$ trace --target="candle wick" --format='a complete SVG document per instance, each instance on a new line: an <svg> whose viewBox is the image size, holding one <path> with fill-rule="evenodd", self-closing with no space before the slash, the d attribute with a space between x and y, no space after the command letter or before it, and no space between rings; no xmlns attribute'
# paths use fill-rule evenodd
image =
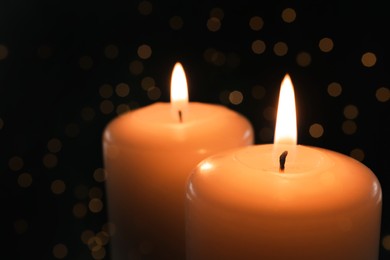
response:
<svg viewBox="0 0 390 260"><path fill-rule="evenodd" d="M285 163L288 152L289 151L284 151L280 156L279 160L280 164L280 171L283 172L285 168Z"/></svg>
<svg viewBox="0 0 390 260"><path fill-rule="evenodd" d="M180 123L182 123L183 119L182 121L182 111L180 110L178 110L178 114Z"/></svg>

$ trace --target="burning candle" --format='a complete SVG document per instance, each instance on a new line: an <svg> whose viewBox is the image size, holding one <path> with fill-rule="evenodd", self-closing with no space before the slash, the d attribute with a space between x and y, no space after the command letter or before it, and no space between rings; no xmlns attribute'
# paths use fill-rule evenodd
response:
<svg viewBox="0 0 390 260"><path fill-rule="evenodd" d="M123 259L162 259L185 260L185 184L191 170L203 159L217 152L225 150L253 144L254 139L252 126L245 117L221 105L192 102L188 102L187 83L184 70L181 64L177 63L173 69L171 83L171 103L160 102L120 115L107 125L103 135L103 148L106 177L108 215L110 222L114 224L115 229L111 242L112 257L116 260Z"/></svg>
<svg viewBox="0 0 390 260"><path fill-rule="evenodd" d="M293 87L290 77L286 75L281 86L274 140L274 144L254 145L230 150L208 157L200 163L190 176L187 183L186 206L186 218L187 260L213 260L218 259L241 260L255 260L262 259L283 260L288 259L315 260L371 260L378 259L379 249L382 196L381 187L374 173L359 161L334 151L316 147L297 145L295 101Z"/></svg>

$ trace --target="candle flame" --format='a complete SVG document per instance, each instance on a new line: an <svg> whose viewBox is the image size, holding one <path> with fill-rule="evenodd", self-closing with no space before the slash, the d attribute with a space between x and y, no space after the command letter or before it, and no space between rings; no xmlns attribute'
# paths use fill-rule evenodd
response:
<svg viewBox="0 0 390 260"><path fill-rule="evenodd" d="M278 106L276 122L274 140L274 144L290 144L297 145L297 130L295 98L294 90L292 82L290 76L286 74L281 84Z"/></svg>
<svg viewBox="0 0 390 260"><path fill-rule="evenodd" d="M185 72L181 63L177 62L174 67L172 74L171 81L171 94L170 92L171 100L171 104L173 109L177 114L177 112L182 113L182 112L187 105L188 103L188 89L186 77Z"/></svg>

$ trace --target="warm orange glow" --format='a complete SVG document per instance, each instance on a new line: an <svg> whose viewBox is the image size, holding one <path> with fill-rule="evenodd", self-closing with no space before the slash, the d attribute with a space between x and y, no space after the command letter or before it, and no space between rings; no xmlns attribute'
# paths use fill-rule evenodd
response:
<svg viewBox="0 0 390 260"><path fill-rule="evenodd" d="M297 145L297 129L296 114L295 97L293 85L290 76L286 74L281 84L278 106L277 114L275 131L274 140L274 144L290 144Z"/></svg>
<svg viewBox="0 0 390 260"><path fill-rule="evenodd" d="M188 90L186 76L183 67L181 63L177 62L174 67L172 74L171 81L171 103L173 110L178 111L183 111L186 106L187 106L188 102Z"/></svg>

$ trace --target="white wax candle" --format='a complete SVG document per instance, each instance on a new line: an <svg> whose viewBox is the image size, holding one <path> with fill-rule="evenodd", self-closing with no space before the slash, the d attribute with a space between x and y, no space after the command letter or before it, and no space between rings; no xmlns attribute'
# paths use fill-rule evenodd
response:
<svg viewBox="0 0 390 260"><path fill-rule="evenodd" d="M106 184L109 219L116 227L112 242L112 251L113 259L158 259L185 259L185 186L189 173L203 159L215 153L225 150L253 144L254 139L252 126L245 117L223 106L196 102L185 102L169 103L157 102L157 103L126 113L114 119L107 127L104 132L103 142L104 152L104 163L107 176ZM178 94L184 100L186 95ZM181 71L182 67L174 66ZM174 69L173 77L178 70Z"/></svg>
<svg viewBox="0 0 390 260"><path fill-rule="evenodd" d="M311 260L371 260L378 259L379 248L382 196L380 184L372 171L367 167L351 157L332 151L315 147L296 145L296 135L290 138L283 135L286 126L277 126L277 132L282 134L282 138L275 136L274 144L255 145L235 149L214 155L202 161L190 176L188 181L186 206L187 260L213 260L217 259L232 260L284 260L288 259ZM288 151L283 170L283 160L279 156ZM288 76L283 82L291 83Z"/></svg>

